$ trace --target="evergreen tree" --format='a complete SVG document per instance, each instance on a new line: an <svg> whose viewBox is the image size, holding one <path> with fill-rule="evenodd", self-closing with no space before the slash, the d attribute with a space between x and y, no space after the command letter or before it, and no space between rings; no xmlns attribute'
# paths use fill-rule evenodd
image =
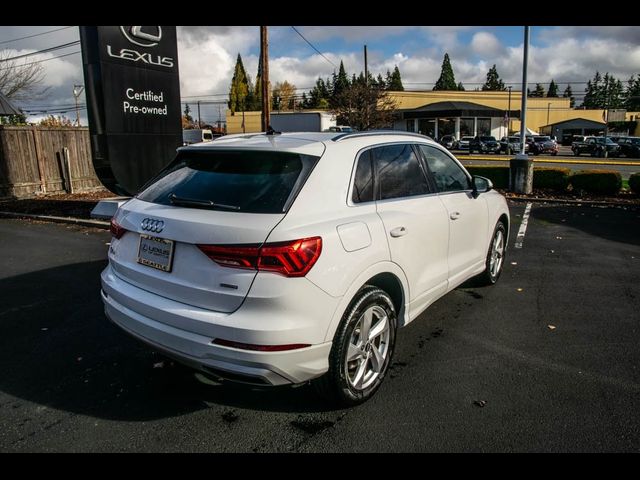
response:
<svg viewBox="0 0 640 480"><path fill-rule="evenodd" d="M547 93L547 97L551 97L553 98L558 97L558 87L554 80L552 79L549 85L549 87Z"/></svg>
<svg viewBox="0 0 640 480"><path fill-rule="evenodd" d="M386 86L384 79L382 76L382 74L378 74L376 81L376 85L381 88L385 88Z"/></svg>
<svg viewBox="0 0 640 480"><path fill-rule="evenodd" d="M529 97L539 98L544 96L545 91L541 84L537 83L534 91L528 94Z"/></svg>
<svg viewBox="0 0 640 480"><path fill-rule="evenodd" d="M506 89L504 82L500 79L495 63L490 69L487 74L485 83L482 87L482 91L505 91Z"/></svg>
<svg viewBox="0 0 640 480"><path fill-rule="evenodd" d="M400 72L398 66L396 65L390 77L390 82L388 86L387 85L387 90L396 91L405 91L403 86Z"/></svg>
<svg viewBox="0 0 640 480"><path fill-rule="evenodd" d="M255 85L253 87L253 103L251 106L250 110L262 110L262 56L260 56L258 66L258 68Z"/></svg>
<svg viewBox="0 0 640 480"><path fill-rule="evenodd" d="M570 84L568 84L563 94L563 98L569 98L570 100L570 107L574 109L575 103L575 98L574 98Z"/></svg>
<svg viewBox="0 0 640 480"><path fill-rule="evenodd" d="M454 90L458 90L458 86L455 81L455 78L448 53L445 53L442 65L441 72L440 76L432 90L446 90L450 91Z"/></svg>
<svg viewBox="0 0 640 480"><path fill-rule="evenodd" d="M617 108L621 108L625 105L625 101L628 96L624 90L622 82L611 75L607 72L604 77L597 71L594 78L588 81L585 91L585 96L582 105L585 108L596 109Z"/></svg>
<svg viewBox="0 0 640 480"><path fill-rule="evenodd" d="M193 122L193 119L191 115L190 114L191 110L188 104L185 104L184 116L185 120L189 122Z"/></svg>
<svg viewBox="0 0 640 480"><path fill-rule="evenodd" d="M247 96L250 92L249 83L243 63L240 54L238 54L230 89L229 98L229 107L232 113L238 111L242 111L246 109L246 104Z"/></svg>
<svg viewBox="0 0 640 480"><path fill-rule="evenodd" d="M387 70L385 78L385 89L389 89L389 87L391 84L391 74L389 70Z"/></svg>
<svg viewBox="0 0 640 480"><path fill-rule="evenodd" d="M625 108L629 111L640 111L640 75L636 76L632 75L628 81L628 86L625 92L624 99L624 104Z"/></svg>
<svg viewBox="0 0 640 480"><path fill-rule="evenodd" d="M341 61L338 73L333 75L333 87L331 93L332 98L339 95L348 88L350 83L343 64L343 61Z"/></svg>
<svg viewBox="0 0 640 480"><path fill-rule="evenodd" d="M459 82L457 85L457 86L456 90L461 91L465 91L465 89L462 83L463 82Z"/></svg>

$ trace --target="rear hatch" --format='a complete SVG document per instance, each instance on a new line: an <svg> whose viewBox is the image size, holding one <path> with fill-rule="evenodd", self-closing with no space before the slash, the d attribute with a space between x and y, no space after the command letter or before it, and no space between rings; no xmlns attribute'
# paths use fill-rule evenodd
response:
<svg viewBox="0 0 640 480"><path fill-rule="evenodd" d="M232 312L238 308L248 293L257 271L219 265L206 255L197 245L262 245L275 226L282 220L322 152L318 156L296 153L259 150L248 151L200 148L182 150L174 161L136 197L121 207L113 220L127 231L118 239L113 238L109 258L116 275L135 286L179 302L219 312Z"/></svg>

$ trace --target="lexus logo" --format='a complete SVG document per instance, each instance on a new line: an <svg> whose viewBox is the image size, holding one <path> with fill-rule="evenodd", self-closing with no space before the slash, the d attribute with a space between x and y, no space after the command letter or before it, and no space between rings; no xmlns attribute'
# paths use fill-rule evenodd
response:
<svg viewBox="0 0 640 480"><path fill-rule="evenodd" d="M164 225L164 221L148 218L142 219L141 226L142 230L148 231L156 233L160 233L163 229Z"/></svg>
<svg viewBox="0 0 640 480"><path fill-rule="evenodd" d="M128 41L136 45L144 47L154 47L159 43L162 37L162 30L160 26L150 27L146 28L157 29L157 34L153 34L143 31L144 26L120 26L121 31L122 33Z"/></svg>

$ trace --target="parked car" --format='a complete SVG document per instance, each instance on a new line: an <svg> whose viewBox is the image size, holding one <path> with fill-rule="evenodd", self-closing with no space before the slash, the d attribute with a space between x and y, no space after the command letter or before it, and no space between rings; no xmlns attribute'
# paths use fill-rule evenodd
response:
<svg viewBox="0 0 640 480"><path fill-rule="evenodd" d="M619 154L624 156L628 158L640 158L640 137L627 137L620 140L618 144L620 148Z"/></svg>
<svg viewBox="0 0 640 480"><path fill-rule="evenodd" d="M505 199L486 178L471 176L452 154L423 135L399 132L362 132L358 133L285 133L278 135L257 134L226 136L214 142L180 148L176 158L135 197L120 207L112 220L108 267L101 274L102 296L107 316L123 330L169 356L208 375L258 385L314 384L330 400L348 406L365 401L376 392L389 370L396 342L396 329L414 320L433 302L473 276L486 285L495 284L503 268L510 229L509 211Z"/></svg>
<svg viewBox="0 0 640 480"><path fill-rule="evenodd" d="M455 149L457 145L457 141L454 135L444 135L440 140L440 144L449 150Z"/></svg>
<svg viewBox="0 0 640 480"><path fill-rule="evenodd" d="M476 136L469 144L469 153L471 154L475 151L482 153L500 153L500 145L493 136Z"/></svg>
<svg viewBox="0 0 640 480"><path fill-rule="evenodd" d="M527 138L529 147L529 151L534 155L546 154L550 154L553 156L557 156L559 149L556 141L552 139L548 136L543 136L535 135Z"/></svg>
<svg viewBox="0 0 640 480"><path fill-rule="evenodd" d="M500 141L500 153L515 154L520 152L520 136L510 136L508 137L502 137ZM529 144L525 142L525 154L529 149Z"/></svg>
<svg viewBox="0 0 640 480"><path fill-rule="evenodd" d="M356 129L350 126L343 126L337 125L339 126L332 126L326 131L333 132L351 132L356 131Z"/></svg>
<svg viewBox="0 0 640 480"><path fill-rule="evenodd" d="M475 138L472 136L462 136L460 140L458 142L457 148L460 150L468 150L469 148L469 143Z"/></svg>
<svg viewBox="0 0 640 480"><path fill-rule="evenodd" d="M620 151L619 145L615 143L608 137L586 137L584 142L572 142L572 150L575 156L579 156L583 153L587 153L595 157L604 157L606 150L607 156L616 157L619 155Z"/></svg>

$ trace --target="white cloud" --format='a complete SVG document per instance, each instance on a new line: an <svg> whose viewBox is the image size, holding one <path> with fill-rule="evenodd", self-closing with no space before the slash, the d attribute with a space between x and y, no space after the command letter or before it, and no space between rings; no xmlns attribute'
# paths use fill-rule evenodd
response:
<svg viewBox="0 0 640 480"><path fill-rule="evenodd" d="M501 43L495 35L489 32L482 31L474 34L471 41L471 48L477 55L492 56L500 55L503 51L504 48Z"/></svg>

